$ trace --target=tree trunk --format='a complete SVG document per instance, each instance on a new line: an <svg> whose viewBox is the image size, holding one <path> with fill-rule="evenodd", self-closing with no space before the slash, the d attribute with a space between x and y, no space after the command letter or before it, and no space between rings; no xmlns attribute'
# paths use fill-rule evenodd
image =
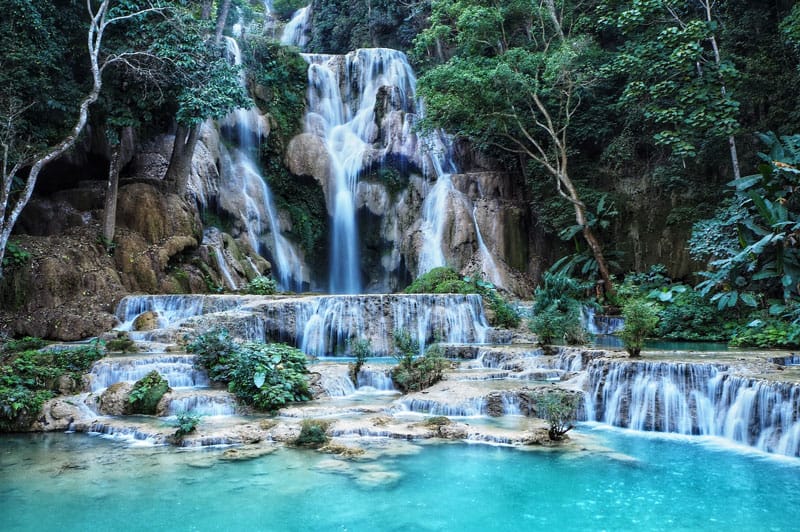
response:
<svg viewBox="0 0 800 532"><path fill-rule="evenodd" d="M201 16L201 20L208 20L210 19L213 2L213 0L202 0Z"/></svg>
<svg viewBox="0 0 800 532"><path fill-rule="evenodd" d="M164 179L168 184L171 190L177 194L183 195L187 192L188 181L191 169L191 163L195 146L199 137L200 125L190 126L186 126L178 124L175 136L174 144L168 168Z"/></svg>
<svg viewBox="0 0 800 532"><path fill-rule="evenodd" d="M222 4L219 9L216 23L215 34L215 43L218 44L221 42L222 36L228 16L231 0L223 0Z"/></svg>
<svg viewBox="0 0 800 532"><path fill-rule="evenodd" d="M104 31L107 26L119 19L105 19L109 6L109 0L103 0L94 13L89 3L89 12L92 18L87 34L87 40L93 85L87 96L81 101L77 121L65 138L58 144L39 156L32 164L22 191L17 198L15 203L10 202L10 192L13 181L18 177L15 170L9 175L3 175L3 200L0 210L1 217L0 224L0 277L2 277L2 263L10 236L18 218L32 196L38 176L45 166L60 157L74 145L86 124L89 116L89 107L98 99L102 85L101 69L99 59Z"/></svg>
<svg viewBox="0 0 800 532"><path fill-rule="evenodd" d="M112 242L114 237L119 177L122 159L121 154L122 148L119 142L113 149L109 166L108 181L104 207L102 229L103 243L107 248Z"/></svg>

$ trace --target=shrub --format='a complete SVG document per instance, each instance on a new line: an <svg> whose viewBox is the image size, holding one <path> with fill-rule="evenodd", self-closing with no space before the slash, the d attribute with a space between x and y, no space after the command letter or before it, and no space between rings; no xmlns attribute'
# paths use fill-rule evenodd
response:
<svg viewBox="0 0 800 532"><path fill-rule="evenodd" d="M626 349L630 355L634 357L639 356L644 345L645 339L653 334L658 323L658 316L656 310L653 305L641 299L636 298L627 302L622 313L625 324L619 335L622 339Z"/></svg>
<svg viewBox="0 0 800 532"><path fill-rule="evenodd" d="M249 294L258 295L274 295L277 291L277 286L276 282L273 278L264 276L259 276L250 280L246 288L246 292Z"/></svg>
<svg viewBox="0 0 800 532"><path fill-rule="evenodd" d="M169 383L154 369L135 383L128 399L131 404L131 411L134 413L150 415L156 414L157 405L165 393L169 391Z"/></svg>
<svg viewBox="0 0 800 532"><path fill-rule="evenodd" d="M304 419L301 423L301 430L299 435L293 442L295 446L310 448L318 448L328 443L330 439L327 434L327 430L330 428L331 423L325 420L309 419Z"/></svg>
<svg viewBox="0 0 800 532"><path fill-rule="evenodd" d="M445 371L450 365L443 355L443 349L437 343L428 347L422 356L414 358L411 349L417 342L413 341L404 352L395 353L395 357L399 360L399 364L392 370L392 377L395 384L403 393L422 390L433 385L441 380Z"/></svg>
<svg viewBox="0 0 800 532"><path fill-rule="evenodd" d="M371 342L367 339L360 339L353 341L349 341L349 345L351 353L356 359L354 363L349 364L349 373L352 381L357 384L357 380L358 374L366 361L372 354Z"/></svg>
<svg viewBox="0 0 800 532"><path fill-rule="evenodd" d="M546 272L543 277L543 282L536 290L534 295L535 299L532 318L529 325L530 329L538 336L540 345L547 345L556 340L562 340L571 345L583 344L587 342L587 333L582 323L581 317L583 293L591 284L582 283L566 275Z"/></svg>
<svg viewBox="0 0 800 532"><path fill-rule="evenodd" d="M536 402L538 415L543 419L547 420L549 424L548 437L553 441L561 441L567 432L573 428L576 420L578 404L580 396L575 393L571 393L561 390L555 390L544 393L538 397Z"/></svg>
<svg viewBox="0 0 800 532"><path fill-rule="evenodd" d="M128 336L127 332L121 331L117 333L117 337L106 342L106 347L109 351L116 352L121 352L125 353L138 351L138 348L133 340Z"/></svg>
<svg viewBox="0 0 800 532"><path fill-rule="evenodd" d="M226 330L216 330L203 334L188 346L188 350L198 354L197 365L207 370L211 379L228 384L229 390L245 403L254 405L256 408L269 411L275 410L289 402L310 400L311 396L306 377L308 371L306 367L307 360L305 354L298 350L285 344L268 344L251 342L239 343L232 340Z"/></svg>
<svg viewBox="0 0 800 532"><path fill-rule="evenodd" d="M16 353L22 351L39 349L47 345L46 341L40 338L27 336L20 339L14 340L9 340L3 343L2 348L2 353Z"/></svg>
<svg viewBox="0 0 800 532"><path fill-rule="evenodd" d="M448 283L457 282L461 282L462 280L459 274L451 268L447 267L437 267L421 275L416 279L405 289L405 293L447 293L438 291L439 287ZM460 291L458 293L464 293Z"/></svg>
<svg viewBox="0 0 800 532"><path fill-rule="evenodd" d="M180 441L187 435L195 431L200 422L200 416L190 411L191 412L181 412L177 414L177 428L174 434L174 438L179 441Z"/></svg>
<svg viewBox="0 0 800 532"><path fill-rule="evenodd" d="M27 350L15 353L16 346L20 343L13 343L9 352L6 344L0 357L0 430L6 431L25 427L41 409L44 402L56 395L60 378L66 375L77 383L95 360L102 358L103 353L99 342L78 348L49 351L39 351ZM26 346L38 345L42 340L22 339Z"/></svg>
<svg viewBox="0 0 800 532"><path fill-rule="evenodd" d="M718 341L727 339L730 335L725 329L722 316L715 306L710 304L700 295L694 291L687 291L668 303L659 313L659 323L656 333L659 337L675 339L699 341Z"/></svg>
<svg viewBox="0 0 800 532"><path fill-rule="evenodd" d="M737 347L780 348L792 348L800 346L800 324L766 318L768 319L755 319L737 330L730 341L730 345Z"/></svg>

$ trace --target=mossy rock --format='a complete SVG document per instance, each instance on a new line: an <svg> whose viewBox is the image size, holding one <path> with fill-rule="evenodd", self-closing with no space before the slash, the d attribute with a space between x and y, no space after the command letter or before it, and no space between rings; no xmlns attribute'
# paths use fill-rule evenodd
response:
<svg viewBox="0 0 800 532"><path fill-rule="evenodd" d="M131 405L131 412L140 414L155 415L157 411L158 404L164 394L170 390L168 382L157 371L153 370L144 377L135 383L128 399Z"/></svg>

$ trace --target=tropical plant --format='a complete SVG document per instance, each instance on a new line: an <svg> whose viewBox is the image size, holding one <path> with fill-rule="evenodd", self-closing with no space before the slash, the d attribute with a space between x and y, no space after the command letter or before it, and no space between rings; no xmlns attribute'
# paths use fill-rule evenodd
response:
<svg viewBox="0 0 800 532"><path fill-rule="evenodd" d="M569 344L581 344L587 342L587 333L582 323L582 310L584 306L590 304L585 294L594 284L579 281L561 273L553 273L552 269L544 273L542 283L536 289L534 293L534 304L532 310L532 317L529 325L531 329L538 336L540 345L548 345L557 340L562 340ZM554 268L559 267L557 262Z"/></svg>
<svg viewBox="0 0 800 532"><path fill-rule="evenodd" d="M576 420L580 394L567 392L563 390L551 390L538 395L536 401L536 409L539 417L548 421L549 426L548 435L551 441L559 441L563 440L567 432L574 428L574 424Z"/></svg>
<svg viewBox="0 0 800 532"><path fill-rule="evenodd" d="M728 184L735 190L729 205L719 210L713 219L696 223L689 245L694 258L708 261L709 270L700 274L706 278L696 287L703 295L711 295L711 300L717 303L719 309L732 308L740 304L753 308L758 306L762 297L780 299L785 303L800 296L800 201L793 193L800 180L800 135L777 138L772 132L759 137L769 148L769 153L759 153L762 162L758 174L743 177Z"/></svg>
<svg viewBox="0 0 800 532"><path fill-rule="evenodd" d="M626 349L631 357L635 357L639 356L644 345L645 339L653 334L658 324L658 316L657 311L654 305L642 299L630 299L625 305L622 312L625 324L619 335L622 339Z"/></svg>
<svg viewBox="0 0 800 532"><path fill-rule="evenodd" d="M257 295L274 295L277 290L277 285L275 280L271 277L261 276L257 276L249 281L246 289L247 293Z"/></svg>
<svg viewBox="0 0 800 532"><path fill-rule="evenodd" d="M176 419L177 427L173 437L180 442L185 436L194 432L200 423L201 417L196 413L189 411L185 411L177 414Z"/></svg>
<svg viewBox="0 0 800 532"><path fill-rule="evenodd" d="M358 381L358 375L364 365L369 357L372 356L372 349L370 340L365 338L355 340L351 339L348 342L351 355L355 357L355 361L349 364L349 372L351 380L356 384Z"/></svg>
<svg viewBox="0 0 800 532"><path fill-rule="evenodd" d="M290 402L308 401L311 397L306 377L307 371L307 356L297 349L284 344L272 343L268 344L252 342L239 343L231 339L226 330L214 330L199 336L186 350L199 354L196 364L208 371L210 379L228 384L228 389L244 402L264 411L273 411Z"/></svg>
<svg viewBox="0 0 800 532"><path fill-rule="evenodd" d="M439 344L433 344L427 347L423 355L418 356L420 348L419 342L415 339L406 330L396 330L393 335L395 347L393 355L398 362L392 371L392 378L396 386L403 392L416 391L429 387L441 380L445 371L450 365L449 361L444 358L444 350Z"/></svg>

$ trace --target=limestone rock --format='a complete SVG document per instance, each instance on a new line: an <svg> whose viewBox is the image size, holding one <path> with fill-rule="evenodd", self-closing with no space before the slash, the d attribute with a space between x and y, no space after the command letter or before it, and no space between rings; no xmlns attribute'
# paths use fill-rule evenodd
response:
<svg viewBox="0 0 800 532"><path fill-rule="evenodd" d="M158 328L158 313L150 310L139 315L134 319L133 326L133 331L149 331Z"/></svg>
<svg viewBox="0 0 800 532"><path fill-rule="evenodd" d="M318 136L307 133L302 133L291 139L286 149L285 164L294 175L306 175L314 177L322 187L328 204L329 192L330 160L324 141Z"/></svg>
<svg viewBox="0 0 800 532"><path fill-rule="evenodd" d="M100 413L108 415L127 415L130 411L130 405L129 396L133 388L133 384L126 382L118 382L110 386L104 391L100 397L98 406Z"/></svg>

